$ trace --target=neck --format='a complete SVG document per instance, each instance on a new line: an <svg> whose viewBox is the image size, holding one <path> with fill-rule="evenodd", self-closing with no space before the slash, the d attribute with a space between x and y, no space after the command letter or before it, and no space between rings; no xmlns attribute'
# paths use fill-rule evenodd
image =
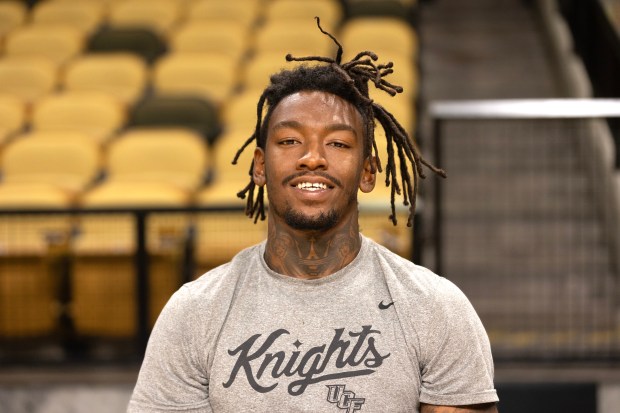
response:
<svg viewBox="0 0 620 413"><path fill-rule="evenodd" d="M353 216L330 230L322 232L313 232L294 230L270 215L268 227L268 238L264 257L269 267L278 273L301 279L318 279L334 273L348 265L357 255L361 247L357 214Z"/></svg>

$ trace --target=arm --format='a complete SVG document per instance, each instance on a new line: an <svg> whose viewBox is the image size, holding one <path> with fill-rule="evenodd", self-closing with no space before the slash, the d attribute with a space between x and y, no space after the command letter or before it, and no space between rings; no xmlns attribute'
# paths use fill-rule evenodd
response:
<svg viewBox="0 0 620 413"><path fill-rule="evenodd" d="M488 403L475 405L461 406L441 406L426 404L422 403L421 406L420 413L497 413L498 411L495 403Z"/></svg>

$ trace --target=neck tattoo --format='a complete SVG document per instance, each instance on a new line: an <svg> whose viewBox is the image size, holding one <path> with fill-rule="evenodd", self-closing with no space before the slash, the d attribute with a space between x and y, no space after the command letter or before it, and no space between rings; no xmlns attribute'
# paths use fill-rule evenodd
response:
<svg viewBox="0 0 620 413"><path fill-rule="evenodd" d="M298 236L285 228L279 228L275 225L269 225L269 233L265 255L265 259L270 268L279 273L297 278L308 279L320 278L334 273L346 266L355 258L361 246L357 223L355 217L335 233L313 234Z"/></svg>

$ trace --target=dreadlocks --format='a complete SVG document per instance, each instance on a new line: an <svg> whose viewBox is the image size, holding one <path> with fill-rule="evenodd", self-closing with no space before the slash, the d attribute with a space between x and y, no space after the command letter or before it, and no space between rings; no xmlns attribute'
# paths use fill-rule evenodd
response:
<svg viewBox="0 0 620 413"><path fill-rule="evenodd" d="M258 147L264 148L267 136L267 129L270 117L278 103L285 97L302 90L315 90L334 94L352 103L360 112L364 121L364 157L375 155L378 172L383 172L374 136L375 120L380 124L384 131L387 142L386 186L391 186L391 220L396 226L395 195L402 195L404 205L410 205L407 226L412 226L415 209L419 178L425 178L422 164L442 177L446 177L446 172L432 165L421 156L415 145L399 122L386 109L369 98L368 82L372 82L375 87L388 93L393 96L403 91L402 87L391 84L384 77L394 72L392 61L385 64L375 64L379 57L371 51L362 51L349 62L341 63L343 51L341 44L329 33L323 30L317 17L317 25L320 31L332 39L337 46L336 58L314 56L300 57L286 56L286 61L309 62L317 62L325 64L313 66L302 65L292 70L285 70L271 76L269 85L260 96L257 106L257 120L254 132L236 153L232 164L236 164L239 157L245 148L255 141ZM265 219L264 188L260 186L255 197L256 186L251 177L249 184L236 195L243 199L247 198L245 214L256 221ZM263 108L266 103L268 108L263 120ZM254 161L248 173L252 176ZM414 168L410 174L408 161ZM395 159L400 163L397 169Z"/></svg>

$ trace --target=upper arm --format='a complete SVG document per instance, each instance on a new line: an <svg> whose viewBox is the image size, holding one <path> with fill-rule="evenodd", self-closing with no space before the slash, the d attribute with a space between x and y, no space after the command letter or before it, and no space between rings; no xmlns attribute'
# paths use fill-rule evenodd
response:
<svg viewBox="0 0 620 413"><path fill-rule="evenodd" d="M497 413L498 411L495 403L486 403L482 404L463 406L442 406L427 404L421 404L420 413Z"/></svg>

